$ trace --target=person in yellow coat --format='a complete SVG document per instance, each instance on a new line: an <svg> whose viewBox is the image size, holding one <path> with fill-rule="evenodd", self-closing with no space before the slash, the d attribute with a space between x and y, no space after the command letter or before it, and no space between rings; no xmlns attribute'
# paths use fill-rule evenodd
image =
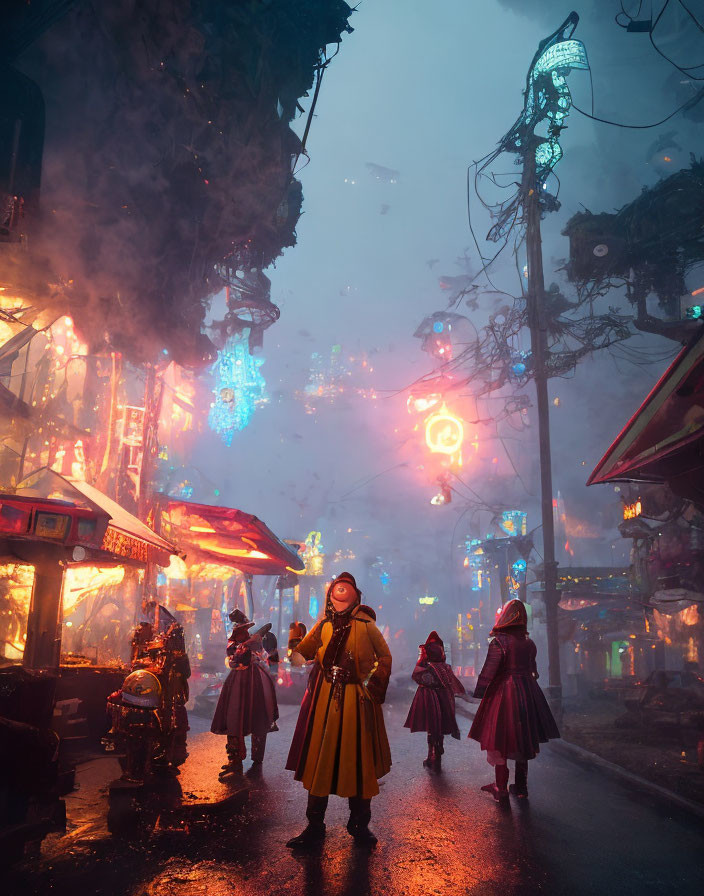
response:
<svg viewBox="0 0 704 896"><path fill-rule="evenodd" d="M324 616L297 646L291 661L300 666L307 660L315 660L304 697L286 766L309 792L306 815L309 823L302 833L287 843L290 848L311 846L325 837L325 813L330 794L348 798L350 813L347 829L358 844L372 846L378 841L369 829L371 798L379 792L378 779L390 771L391 759L382 708L391 671L391 653L375 622L377 616L372 609L361 604L361 593L352 574L344 572L332 582L327 593Z"/></svg>

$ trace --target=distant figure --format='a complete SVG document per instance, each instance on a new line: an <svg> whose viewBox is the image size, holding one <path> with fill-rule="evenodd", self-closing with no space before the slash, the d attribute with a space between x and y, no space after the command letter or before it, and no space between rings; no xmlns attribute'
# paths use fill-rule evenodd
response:
<svg viewBox="0 0 704 896"><path fill-rule="evenodd" d="M258 631L261 637L262 653L271 673L275 678L278 674L280 655L278 649L278 640L271 630L271 622Z"/></svg>
<svg viewBox="0 0 704 896"><path fill-rule="evenodd" d="M560 736L556 723L542 691L537 683L536 646L527 633L527 612L521 600L512 600L507 603L492 630L493 639L490 643L487 657L473 695L482 699L468 736L480 743L482 750L486 750L488 762L495 767L495 782L481 787L499 802L508 801L509 760L515 760L515 783L511 788L512 793L525 799L528 795L527 780L528 761L537 755L540 744Z"/></svg>
<svg viewBox="0 0 704 896"><path fill-rule="evenodd" d="M287 648L288 648L288 655L290 658L291 653L295 651L298 645L307 634L307 627L303 622L295 621L289 624L289 632Z"/></svg>
<svg viewBox="0 0 704 896"><path fill-rule="evenodd" d="M372 609L361 604L361 593L352 574L344 572L332 582L327 593L324 617L297 646L291 657L293 665L301 665L307 660L315 660L303 700L286 767L293 771L308 792L306 815L308 824L304 831L286 844L291 848L308 848L324 840L326 829L324 820L330 793L349 799L350 814L347 829L358 845L372 846L378 841L368 827L371 815L371 798L379 793L378 780L390 770L391 761L382 708L391 671L391 653L375 623L376 615Z"/></svg>
<svg viewBox="0 0 704 896"><path fill-rule="evenodd" d="M223 766L220 776L241 775L247 752L245 737L251 735L251 755L255 771L262 766L265 751L267 734L273 730L277 730L278 709L274 684L262 656L262 637L270 626L266 626L251 637L248 630L254 625L238 608L228 616L234 624L226 650L230 672L221 690L211 726L211 733L227 735L226 749L228 762Z"/></svg>
<svg viewBox="0 0 704 896"><path fill-rule="evenodd" d="M423 763L424 767L440 772L441 768L441 758L444 752L444 736L449 735L459 740L460 735L455 716L455 695L465 695L465 689L446 662L444 644L436 631L432 631L424 644L420 646L420 657L411 676L418 686L404 726L414 732L422 731L427 732L428 754Z"/></svg>

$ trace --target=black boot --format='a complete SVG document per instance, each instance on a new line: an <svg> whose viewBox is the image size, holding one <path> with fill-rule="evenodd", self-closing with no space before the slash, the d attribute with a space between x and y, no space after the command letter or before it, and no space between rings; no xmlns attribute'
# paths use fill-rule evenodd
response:
<svg viewBox="0 0 704 896"><path fill-rule="evenodd" d="M436 750L434 740L429 734L427 739L428 743L428 753L427 757L423 762L423 767L431 769L434 767L436 760Z"/></svg>
<svg viewBox="0 0 704 896"><path fill-rule="evenodd" d="M520 798L526 799L528 796L527 777L528 765L528 761L516 761L515 772L515 782L509 789L511 793Z"/></svg>
<svg viewBox="0 0 704 896"><path fill-rule="evenodd" d="M350 797L348 801L350 810L350 817L347 826L348 833L353 835L356 845L372 847L378 842L376 837L370 830L368 826L371 818L371 800L358 797Z"/></svg>
<svg viewBox="0 0 704 896"><path fill-rule="evenodd" d="M437 773L441 772L442 755L444 754L444 745L443 747L444 738L441 734L436 744L436 752L434 769Z"/></svg>
<svg viewBox="0 0 704 896"><path fill-rule="evenodd" d="M309 794L308 799L306 813L308 824L301 834L289 840L286 844L287 848L297 849L304 849L313 847L321 843L325 837L326 827L324 820L328 802L328 797L317 797Z"/></svg>
<svg viewBox="0 0 704 896"><path fill-rule="evenodd" d="M261 766L263 762L265 751L267 734L262 735L252 735L252 741L251 756L254 766Z"/></svg>
<svg viewBox="0 0 704 896"><path fill-rule="evenodd" d="M242 762L243 758L242 751L243 743L238 736L227 735L226 749L228 761L222 768L218 778L223 779L233 775L237 776L242 774L243 770L243 766ZM246 757L246 748L243 753Z"/></svg>

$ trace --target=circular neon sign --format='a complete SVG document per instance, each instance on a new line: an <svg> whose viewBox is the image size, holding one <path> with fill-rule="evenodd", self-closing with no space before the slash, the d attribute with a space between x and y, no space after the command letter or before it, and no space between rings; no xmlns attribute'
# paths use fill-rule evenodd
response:
<svg viewBox="0 0 704 896"><path fill-rule="evenodd" d="M444 404L440 411L427 418L425 431L426 443L431 452L448 455L454 455L460 451L464 436L464 429L462 421L457 417L450 413Z"/></svg>

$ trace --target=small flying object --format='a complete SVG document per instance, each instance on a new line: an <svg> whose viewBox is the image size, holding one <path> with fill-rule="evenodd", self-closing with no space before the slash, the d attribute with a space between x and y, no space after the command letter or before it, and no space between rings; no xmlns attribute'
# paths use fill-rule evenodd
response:
<svg viewBox="0 0 704 896"><path fill-rule="evenodd" d="M393 184L398 183L400 176L400 172L394 169L379 165L375 163L367 162L366 166L372 177L378 181Z"/></svg>

